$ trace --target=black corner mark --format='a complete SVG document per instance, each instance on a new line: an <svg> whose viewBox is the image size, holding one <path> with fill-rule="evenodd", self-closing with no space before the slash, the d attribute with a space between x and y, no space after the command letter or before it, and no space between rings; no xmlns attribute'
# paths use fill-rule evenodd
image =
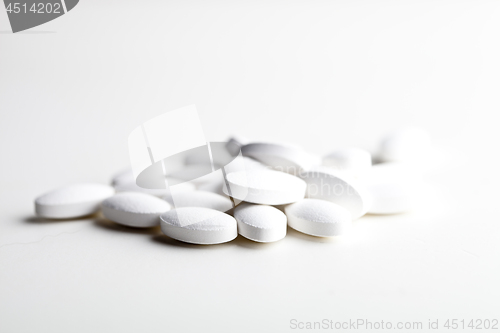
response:
<svg viewBox="0 0 500 333"><path fill-rule="evenodd" d="M78 4L79 0L62 0L65 2L66 6L66 10L69 11L72 9Z"/></svg>
<svg viewBox="0 0 500 333"><path fill-rule="evenodd" d="M35 27L55 19L65 14L72 9L78 4L79 0L4 0L4 3L12 29L14 33Z"/></svg>

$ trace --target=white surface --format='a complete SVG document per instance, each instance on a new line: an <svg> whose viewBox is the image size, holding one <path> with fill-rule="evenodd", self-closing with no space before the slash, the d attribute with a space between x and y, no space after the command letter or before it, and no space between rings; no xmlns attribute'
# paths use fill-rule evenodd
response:
<svg viewBox="0 0 500 333"><path fill-rule="evenodd" d="M368 190L372 198L372 201L368 213L373 214L394 214L407 212L413 209L423 209L420 207L416 207L414 208L412 204L416 195L417 197L419 191L417 186L411 187L412 186L395 183L380 183L368 186ZM426 195L428 194L424 191L422 195Z"/></svg>
<svg viewBox="0 0 500 333"><path fill-rule="evenodd" d="M6 12L0 8L0 149L2 156L0 179L0 331L5 332L276 332L290 332L290 320L310 321L328 319L339 321L360 318L389 321L445 320L498 317L500 307L498 157L498 120L500 81L500 3L496 1L307 1L269 2L179 1L82 0L69 14L22 34L10 35ZM42 222L33 218L33 198L52 188L72 182L93 181L108 183L111 175L128 164L127 138L131 130L157 114L193 103L197 105L207 141L223 140L232 133L254 139L289 141L320 155L346 145L375 149L379 138L396 127L415 125L427 128L446 158L438 170L424 179L429 189L420 210L404 215L364 217L354 222L349 237L333 240L308 237L289 229L285 240L271 244L257 244L240 237L230 243L209 247L182 244L146 231L135 231L100 220L76 220L65 222Z"/></svg>

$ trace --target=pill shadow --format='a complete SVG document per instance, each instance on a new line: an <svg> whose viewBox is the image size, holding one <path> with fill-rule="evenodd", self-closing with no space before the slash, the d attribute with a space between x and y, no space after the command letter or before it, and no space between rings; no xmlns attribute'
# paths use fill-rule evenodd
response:
<svg viewBox="0 0 500 333"><path fill-rule="evenodd" d="M204 244L191 244L176 240L165 235L161 234L162 235L155 235L152 237L152 241L163 245L173 246L183 248L210 250L220 249L222 248L235 246L242 247L247 249L256 250L268 250L272 248L277 247L283 240L268 243L256 242L239 235L233 240L229 242L218 244L202 245Z"/></svg>
<svg viewBox="0 0 500 333"><path fill-rule="evenodd" d="M212 250L235 246L238 246L251 249L268 249L271 247L275 246L275 243L260 243L249 240L239 235L233 240L229 242L218 244L202 245L204 244L191 244L176 240L165 235L161 234L162 235L155 235L152 237L152 241L163 245L173 246L183 248L195 249Z"/></svg>
<svg viewBox="0 0 500 333"><path fill-rule="evenodd" d="M274 242L265 243L261 242L256 242L248 239L240 235L236 238L236 239L232 241L232 243L240 247L241 247L254 250L267 250L274 247L279 246L280 242L284 241L282 240Z"/></svg>
<svg viewBox="0 0 500 333"><path fill-rule="evenodd" d="M105 218L101 216L94 219L94 223L97 227L111 231L117 232L137 234L152 235L156 235L160 234L160 227L142 228L137 228L120 225Z"/></svg>
<svg viewBox="0 0 500 333"><path fill-rule="evenodd" d="M67 222L82 221L88 220L90 221L98 217L97 216L96 214L92 214L94 215L90 215L82 217L77 218L59 219L54 219L44 218L36 216L30 216L23 219L21 220L25 223L34 224L65 223Z"/></svg>
<svg viewBox="0 0 500 333"><path fill-rule="evenodd" d="M402 216L411 214L411 212L396 212L398 213L382 214L368 213L362 217L361 216L361 220L363 217L377 218L381 218L379 219L395 216Z"/></svg>
<svg viewBox="0 0 500 333"><path fill-rule="evenodd" d="M339 238L337 237L318 237L309 235L299 232L288 226L287 229L287 236L285 237L290 237L315 243L335 243L339 242Z"/></svg>
<svg viewBox="0 0 500 333"><path fill-rule="evenodd" d="M227 243L207 245L199 244L191 244L176 240L167 236L163 234L160 234L152 236L151 240L156 243L163 245L189 249L212 250L221 249L219 248L228 246L231 242Z"/></svg>

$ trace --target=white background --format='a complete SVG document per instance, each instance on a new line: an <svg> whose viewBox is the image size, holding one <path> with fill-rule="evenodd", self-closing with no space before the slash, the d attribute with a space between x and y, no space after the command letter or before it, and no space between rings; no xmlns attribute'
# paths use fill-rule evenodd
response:
<svg viewBox="0 0 500 333"><path fill-rule="evenodd" d="M5 10L0 8L0 332L265 332L292 331L289 321L354 320L359 318L380 322L419 321L438 320L441 328L446 319L500 319L499 255L500 251L499 187L500 27L500 2L496 1L176 1L124 1L82 0L71 12L58 19L22 33L12 35ZM382 217L368 216L354 222L353 232L339 239L318 239L289 230L286 240L264 246L242 239L218 246L192 246L173 241L152 232L136 232L105 221L83 220L44 222L33 217L33 198L54 187L78 181L108 182L112 174L128 165L127 136L134 127L157 115L191 103L197 105L208 141L225 140L232 132L253 139L271 139L296 143L315 153L324 154L337 147L352 145L374 150L381 135L398 126L415 125L428 129L443 159L426 178L427 190L414 213Z"/></svg>

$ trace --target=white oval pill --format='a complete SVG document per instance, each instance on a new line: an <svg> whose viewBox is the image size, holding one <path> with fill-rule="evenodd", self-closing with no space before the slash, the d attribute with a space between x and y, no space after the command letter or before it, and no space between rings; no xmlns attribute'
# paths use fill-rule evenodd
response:
<svg viewBox="0 0 500 333"><path fill-rule="evenodd" d="M246 171L258 169L263 170L272 170L272 167L267 166L260 162L252 158L245 156L237 156L235 159L223 167L223 171L227 174L234 172L241 171Z"/></svg>
<svg viewBox="0 0 500 333"><path fill-rule="evenodd" d="M287 224L287 219L285 214L275 207L264 205L257 205L246 203L242 203L234 209L234 217L238 224L238 233L248 239L258 242L274 242L282 239L286 236Z"/></svg>
<svg viewBox="0 0 500 333"><path fill-rule="evenodd" d="M303 233L315 236L325 237L341 235L351 226L352 216L348 210L334 203L327 201L315 199L305 199L285 207L285 212L288 219L288 225L292 228Z"/></svg>
<svg viewBox="0 0 500 333"><path fill-rule="evenodd" d="M233 204L229 198L218 194L206 191L193 191L177 193L175 195L163 198L171 204L176 208L187 207L202 207L214 209L223 212L225 212L233 208Z"/></svg>
<svg viewBox="0 0 500 333"><path fill-rule="evenodd" d="M307 183L306 197L309 198L325 200L335 203L347 209L351 214L353 219L357 219L367 212L371 204L371 197L365 186L360 182L354 179L348 175L325 167L316 167L309 171L301 174L301 178Z"/></svg>
<svg viewBox="0 0 500 333"><path fill-rule="evenodd" d="M337 170L351 172L356 176L364 175L369 171L372 165L371 154L367 151L362 149L356 148L342 148L334 151L328 155L323 158L323 165L329 167L333 168Z"/></svg>
<svg viewBox="0 0 500 333"><path fill-rule="evenodd" d="M255 170L233 172L228 174L226 178L228 187L224 186L223 190L225 194L242 201L259 204L274 205L278 205L292 203L304 198L306 188L306 184L302 179L286 173L270 170Z"/></svg>
<svg viewBox="0 0 500 333"><path fill-rule="evenodd" d="M170 204L163 200L154 196L137 192L122 192L124 193L119 193L103 201L101 205L101 209L103 214L106 218L119 224L134 227L146 228L155 226L159 224L159 216L170 209Z"/></svg>
<svg viewBox="0 0 500 333"><path fill-rule="evenodd" d="M100 204L103 200L113 195L115 190L112 187L105 185L93 183L80 183L59 188L44 194L35 199L35 210L37 215L41 217L59 219L81 217L95 213L99 210Z"/></svg>
<svg viewBox="0 0 500 333"><path fill-rule="evenodd" d="M416 161L422 158L425 158L427 154L429 154L431 146L431 140L428 132L420 128L406 128L400 129L389 134L381 141L379 159L384 162L411 161Z"/></svg>
<svg viewBox="0 0 500 333"><path fill-rule="evenodd" d="M222 212L208 208L196 207L185 207L183 208L173 209L165 213L160 216L161 222L161 229L164 234L174 239L189 243L198 244L216 244L231 241L237 237L237 224L235 219L231 216Z"/></svg>
<svg viewBox="0 0 500 333"><path fill-rule="evenodd" d="M293 145L280 143L262 142L256 142L254 143L250 143L241 147L241 151L243 155L254 158L263 163L277 170L295 175L299 174L302 170L307 170L320 162L318 157L308 153L301 148Z"/></svg>

